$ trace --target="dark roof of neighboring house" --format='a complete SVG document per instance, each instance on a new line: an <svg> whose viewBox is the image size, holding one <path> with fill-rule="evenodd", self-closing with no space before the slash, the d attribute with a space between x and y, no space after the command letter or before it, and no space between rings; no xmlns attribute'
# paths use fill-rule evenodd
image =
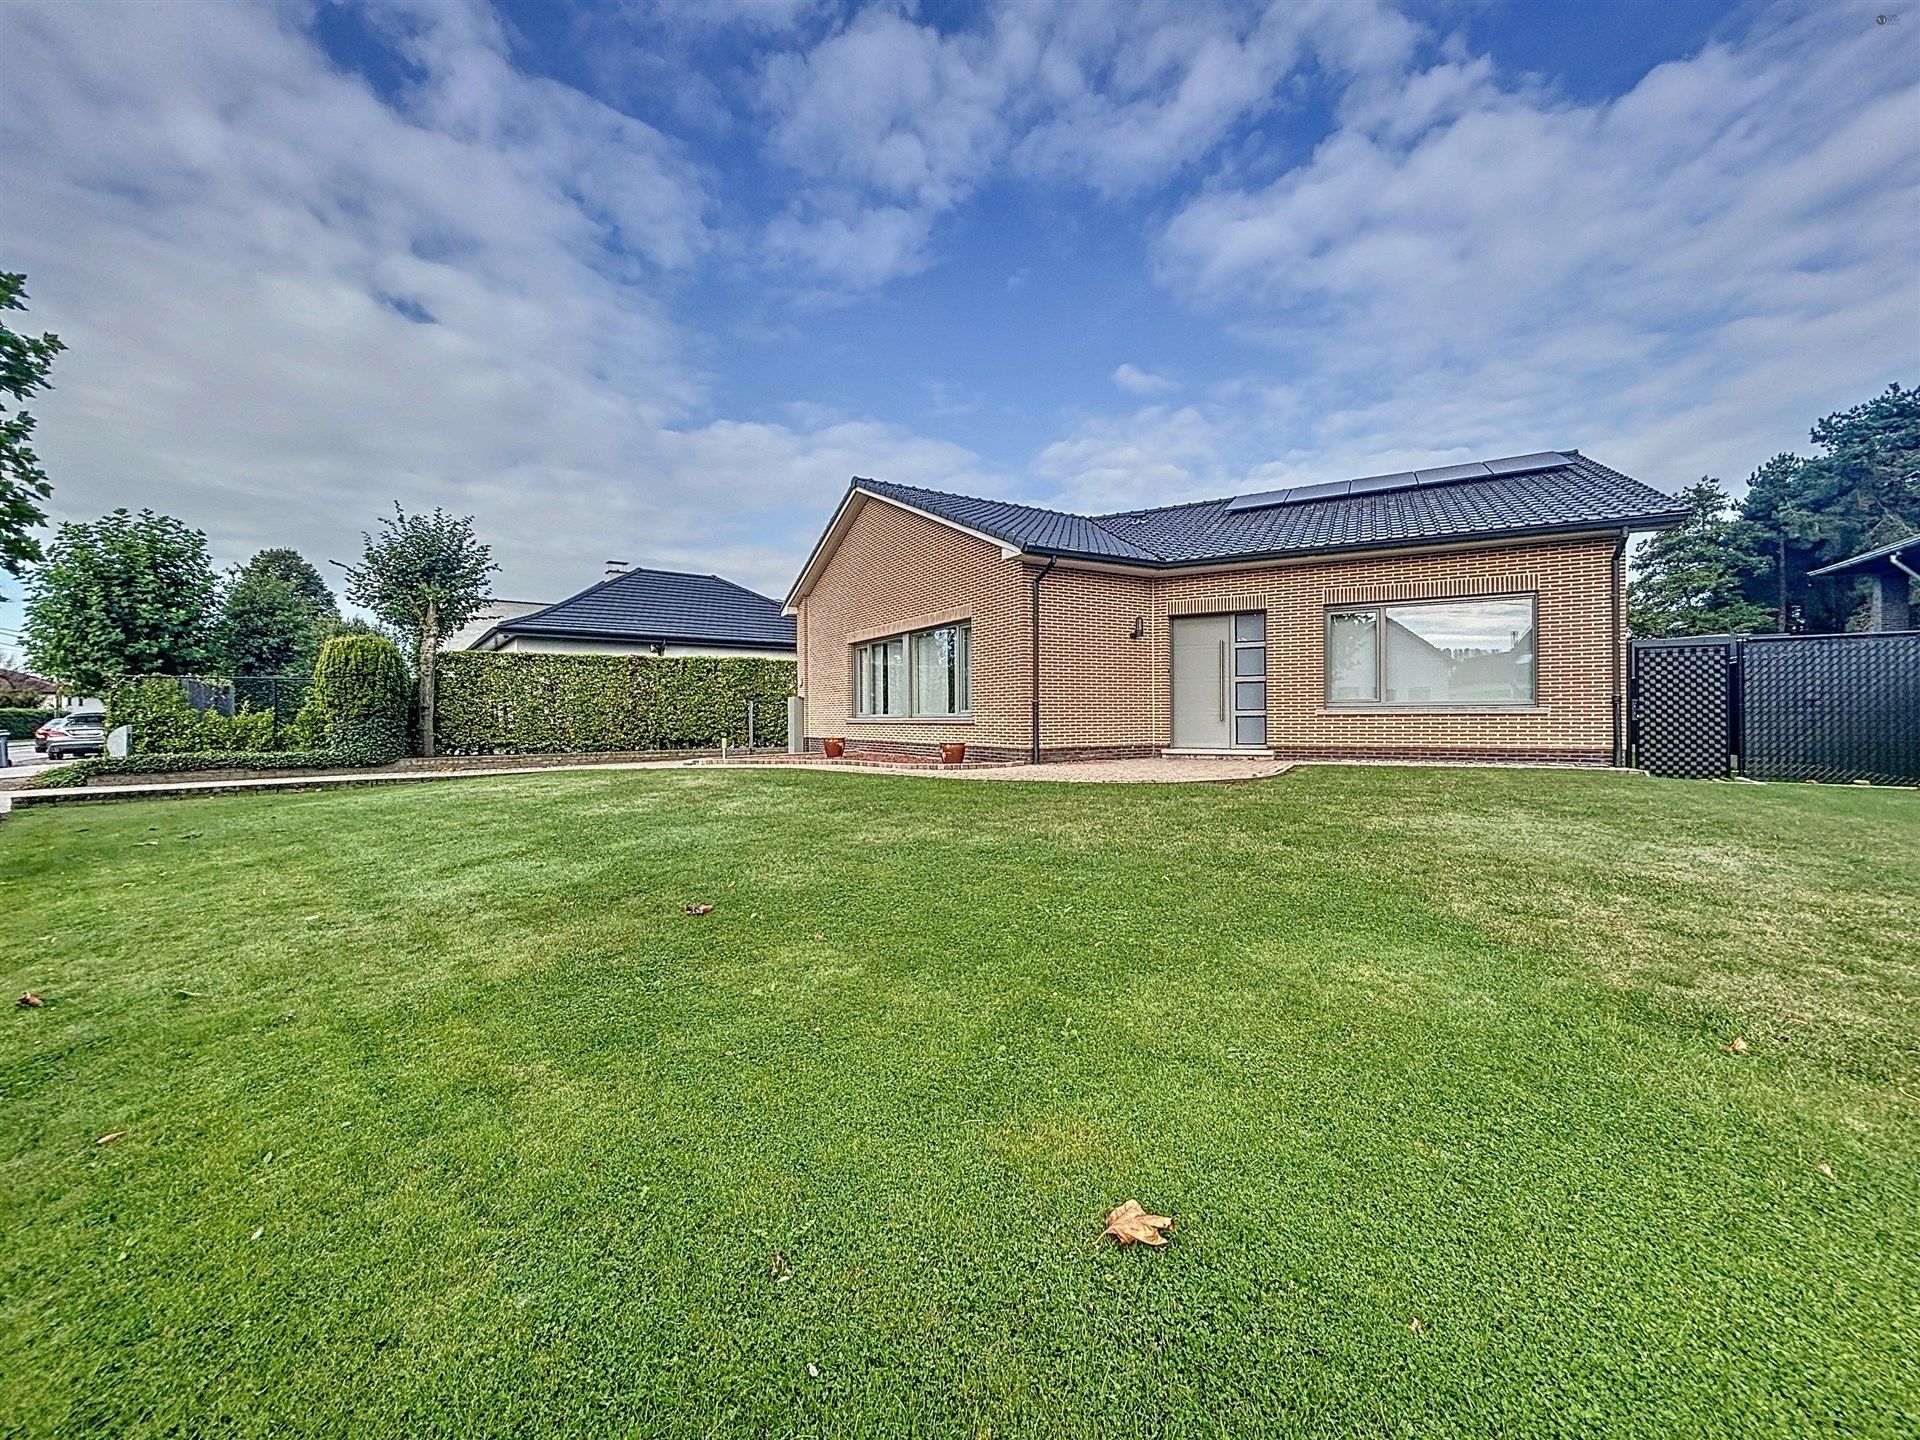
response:
<svg viewBox="0 0 1920 1440"><path fill-rule="evenodd" d="M781 615L778 602L717 576L635 568L619 574L544 609L502 621L492 629L496 635L584 639L645 644L660 642L703 643L754 649L791 650L796 646L794 621Z"/></svg>
<svg viewBox="0 0 1920 1440"><path fill-rule="evenodd" d="M1030 553L1160 568L1451 542L1469 539L1662 526L1682 521L1689 511L1679 501L1575 452L1541 452L1531 455L1301 486L1258 494L1101 515L1085 516L856 478L851 489L889 499Z"/></svg>
<svg viewBox="0 0 1920 1440"><path fill-rule="evenodd" d="M0 689L27 690L43 694L56 694L59 688L52 682L30 672L0 666Z"/></svg>
<svg viewBox="0 0 1920 1440"><path fill-rule="evenodd" d="M1811 577L1835 573L1881 560L1890 558L1899 552L1909 549L1920 549L1920 532L1905 538L1835 563L1807 572Z"/></svg>

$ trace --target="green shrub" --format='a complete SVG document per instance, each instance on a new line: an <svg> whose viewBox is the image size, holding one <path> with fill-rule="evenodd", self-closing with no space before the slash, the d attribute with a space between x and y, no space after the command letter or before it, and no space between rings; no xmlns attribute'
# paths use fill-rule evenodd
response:
<svg viewBox="0 0 1920 1440"><path fill-rule="evenodd" d="M250 710L244 703L233 716L195 712L179 683L163 679L138 682L116 690L108 723L133 725L133 752L123 758L99 757L48 770L29 783L37 788L78 788L98 779L219 770L251 771L337 769L387 765L403 754L410 686L397 648L385 638L355 634L331 638L322 649L308 701L276 737L272 710ZM290 748L271 749L276 742Z"/></svg>
<svg viewBox="0 0 1920 1440"><path fill-rule="evenodd" d="M30 740L37 729L63 712L33 707L0 707L0 732L15 740Z"/></svg>
<svg viewBox="0 0 1920 1440"><path fill-rule="evenodd" d="M281 729L281 742L291 749L322 749L325 737L324 721L316 702L310 697Z"/></svg>
<svg viewBox="0 0 1920 1440"><path fill-rule="evenodd" d="M411 687L400 652L391 641L378 635L350 634L333 637L321 649L308 702L295 723L304 735L316 730L326 749L382 754L388 761L405 753Z"/></svg>
<svg viewBox="0 0 1920 1440"><path fill-rule="evenodd" d="M202 743L198 711L191 705L181 683L173 678L157 677L120 684L108 695L107 729L123 725L131 726L130 753L190 752L213 748Z"/></svg>
<svg viewBox="0 0 1920 1440"><path fill-rule="evenodd" d="M155 677L117 686L109 697L107 727L130 726L130 755L164 754L173 755L213 752L271 751L288 742L279 739L272 710L255 710L243 703L231 717L216 710L199 711L191 704L180 681L171 678Z"/></svg>
<svg viewBox="0 0 1920 1440"><path fill-rule="evenodd" d="M747 739L747 704L755 702L755 744L778 745L786 738L786 698L794 693L796 667L793 661L739 657L600 656L465 652L439 656L436 726L437 749L448 754L564 753L706 747L725 739L736 745Z"/></svg>
<svg viewBox="0 0 1920 1440"><path fill-rule="evenodd" d="M27 788L80 788L97 779L221 770L265 771L358 768L386 765L396 757L389 752L346 747L315 750L261 751L207 751L191 753L129 755L123 758L97 757L47 769L27 782Z"/></svg>
<svg viewBox="0 0 1920 1440"><path fill-rule="evenodd" d="M38 691L0 687L0 710L17 709L40 709L43 696Z"/></svg>

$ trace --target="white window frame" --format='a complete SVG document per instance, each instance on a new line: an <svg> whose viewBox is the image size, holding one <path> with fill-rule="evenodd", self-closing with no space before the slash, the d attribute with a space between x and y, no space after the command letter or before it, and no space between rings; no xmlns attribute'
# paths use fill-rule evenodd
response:
<svg viewBox="0 0 1920 1440"><path fill-rule="evenodd" d="M852 719L860 721L897 722L908 720L941 721L967 721L971 719L971 619L964 619L922 629L869 638L851 646L851 666L853 710ZM952 711L924 711L917 708L918 677L915 673L915 639L944 631L964 632L964 639L956 639L956 651L964 658L960 672L967 703L966 708ZM870 700L865 684L867 651L888 645L902 644L904 660L902 669L906 708L903 712L876 712L867 708Z"/></svg>
<svg viewBox="0 0 1920 1440"><path fill-rule="evenodd" d="M1539 600L1537 592L1511 592L1499 594L1437 597L1427 599L1386 601L1326 606L1323 617L1323 698L1326 709L1353 711L1466 711L1489 710L1522 711L1539 709L1540 679L1539 636ZM1531 697L1520 700L1475 700L1449 701L1388 699L1386 611L1400 609L1477 603L1503 600L1526 600L1530 606L1529 630L1534 638ZM1375 698L1362 700L1333 698L1332 625L1334 616L1371 613L1376 623Z"/></svg>

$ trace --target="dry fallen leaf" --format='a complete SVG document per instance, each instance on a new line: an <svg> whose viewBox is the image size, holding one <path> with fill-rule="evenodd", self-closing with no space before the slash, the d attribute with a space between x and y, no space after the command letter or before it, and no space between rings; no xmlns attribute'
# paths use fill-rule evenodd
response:
<svg viewBox="0 0 1920 1440"><path fill-rule="evenodd" d="M1426 1328L1421 1320L1416 1316L1409 1326L1410 1332L1416 1335L1421 1335L1426 1333Z"/></svg>
<svg viewBox="0 0 1920 1440"><path fill-rule="evenodd" d="M44 1008L46 1002L37 992L27 991L16 1002L16 1008Z"/></svg>
<svg viewBox="0 0 1920 1440"><path fill-rule="evenodd" d="M700 903L698 904L690 904L683 907L683 913L692 916L701 916L710 913L714 908L711 904Z"/></svg>
<svg viewBox="0 0 1920 1440"><path fill-rule="evenodd" d="M1744 1037L1736 1037L1721 1048L1728 1053L1737 1055L1746 1053L1749 1047Z"/></svg>
<svg viewBox="0 0 1920 1440"><path fill-rule="evenodd" d="M99 1137L94 1143L98 1146L105 1146L113 1143L124 1136L125 1131L115 1131Z"/></svg>
<svg viewBox="0 0 1920 1440"><path fill-rule="evenodd" d="M784 1283L792 1278L793 1271L783 1252L776 1251L772 1253L770 1270L772 1277L776 1283Z"/></svg>
<svg viewBox="0 0 1920 1440"><path fill-rule="evenodd" d="M1168 1244L1167 1236L1161 1232L1171 1230L1174 1224L1172 1217L1150 1214L1135 1200L1130 1199L1108 1213L1104 1234L1113 1236L1122 1246L1136 1242L1158 1247Z"/></svg>
<svg viewBox="0 0 1920 1440"><path fill-rule="evenodd" d="M1816 1166L1818 1172L1830 1179L1835 1177L1835 1173L1830 1164L1823 1162Z"/></svg>

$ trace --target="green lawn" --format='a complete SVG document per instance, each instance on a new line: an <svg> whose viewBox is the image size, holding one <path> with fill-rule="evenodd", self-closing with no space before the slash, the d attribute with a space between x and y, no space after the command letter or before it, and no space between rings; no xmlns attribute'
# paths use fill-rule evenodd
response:
<svg viewBox="0 0 1920 1440"><path fill-rule="evenodd" d="M612 772L19 812L0 826L0 955L9 996L37 989L48 1008L9 1011L0 1072L0 1435L986 1435L1913 1435L1920 1412L1920 793L1513 771L1309 769L1254 786L1091 787L772 772ZM1098 1237L1104 1211L1130 1196L1178 1218L1171 1249L1119 1251Z"/></svg>

